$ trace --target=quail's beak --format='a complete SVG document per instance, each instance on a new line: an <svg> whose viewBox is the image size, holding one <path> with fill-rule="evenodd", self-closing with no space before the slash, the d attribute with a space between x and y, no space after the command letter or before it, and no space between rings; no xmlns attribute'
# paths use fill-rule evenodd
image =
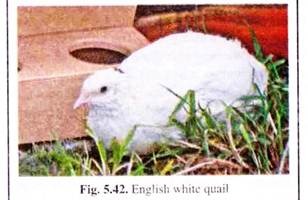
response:
<svg viewBox="0 0 308 200"><path fill-rule="evenodd" d="M76 109L80 107L85 104L89 103L90 97L86 95L82 94L80 94L80 95L77 100L76 100L74 104L73 109Z"/></svg>

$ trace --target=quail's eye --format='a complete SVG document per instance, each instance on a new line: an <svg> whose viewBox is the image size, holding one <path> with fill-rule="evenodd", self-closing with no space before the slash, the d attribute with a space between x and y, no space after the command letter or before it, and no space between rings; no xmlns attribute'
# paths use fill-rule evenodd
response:
<svg viewBox="0 0 308 200"><path fill-rule="evenodd" d="M104 86L100 88L100 93L105 93L107 90L107 86Z"/></svg>

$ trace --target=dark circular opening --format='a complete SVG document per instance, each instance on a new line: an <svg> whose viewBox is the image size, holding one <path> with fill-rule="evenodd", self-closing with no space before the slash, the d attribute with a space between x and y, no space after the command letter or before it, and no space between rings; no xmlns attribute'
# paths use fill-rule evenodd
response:
<svg viewBox="0 0 308 200"><path fill-rule="evenodd" d="M87 48L82 48L71 51L70 54L74 57L80 60L91 63L102 64L114 64L122 62L127 56L124 54L120 53L120 52L108 49L94 47L91 47Z"/></svg>

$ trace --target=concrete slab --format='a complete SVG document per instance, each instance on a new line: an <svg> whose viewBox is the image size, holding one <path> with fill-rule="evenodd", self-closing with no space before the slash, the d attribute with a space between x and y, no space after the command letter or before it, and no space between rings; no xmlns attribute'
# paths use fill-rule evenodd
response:
<svg viewBox="0 0 308 200"><path fill-rule="evenodd" d="M84 31L50 34L31 36L20 36L18 44L18 54L20 69L19 74L19 143L30 143L55 139L52 134L57 135L59 139L73 138L84 136L84 124L83 120L85 111L77 111L73 110L73 104L78 96L82 82L87 75L99 69L114 67L118 64L110 64L112 65L90 63L74 58L69 52L80 48L91 47L114 50L126 55L148 44L147 39L135 29L131 27L124 27L90 31Z"/></svg>
<svg viewBox="0 0 308 200"><path fill-rule="evenodd" d="M136 6L65 6L67 7L59 6L32 6L30 7L22 6L18 8L18 35L21 36L30 35L34 35L58 32L74 31L98 29L106 28L123 27L133 26L133 23L135 14Z"/></svg>

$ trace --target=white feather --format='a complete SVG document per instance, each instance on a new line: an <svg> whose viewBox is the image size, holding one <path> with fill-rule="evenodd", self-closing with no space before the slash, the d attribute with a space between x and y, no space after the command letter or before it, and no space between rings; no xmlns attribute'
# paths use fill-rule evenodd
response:
<svg viewBox="0 0 308 200"><path fill-rule="evenodd" d="M88 122L90 126L100 138L102 138L107 146L113 137L123 141L128 131L138 124L130 149L142 153L146 153L155 142L164 142L181 138L183 134L174 127L166 128L168 118L177 103L180 99L166 89L167 87L182 97L189 90L196 90L196 97L199 104L204 107L208 105L214 115L223 112L224 106L221 102L238 106L242 105L237 101L241 96L255 94L254 82L262 92L266 89L267 79L267 72L264 66L248 53L237 40L228 40L223 37L192 32L169 35L133 53L118 66L124 73L122 74L112 69L98 71L84 82L79 99L87 99L90 107ZM183 109L177 116L179 120L185 120L186 114ZM102 85L108 88L106 92L102 94L99 92Z"/></svg>

